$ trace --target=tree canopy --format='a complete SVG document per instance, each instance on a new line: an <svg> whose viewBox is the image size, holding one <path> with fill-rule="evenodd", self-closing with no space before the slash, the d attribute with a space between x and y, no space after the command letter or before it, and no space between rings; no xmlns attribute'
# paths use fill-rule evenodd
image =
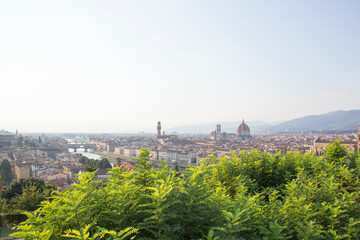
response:
<svg viewBox="0 0 360 240"><path fill-rule="evenodd" d="M13 175L10 162L6 159L0 163L0 174L2 177L3 182L7 185L8 184L13 180Z"/></svg>
<svg viewBox="0 0 360 240"><path fill-rule="evenodd" d="M103 169L112 168L112 167L108 159L106 158L104 158L101 160L90 159L84 156L82 156L81 158L80 156L79 162L86 165L95 167L101 169Z"/></svg>
<svg viewBox="0 0 360 240"><path fill-rule="evenodd" d="M21 178L18 180L13 180L10 185L3 188L1 194L2 212L20 211L24 210L29 211L34 211L39 207L41 202L48 198L51 194L51 193L55 188L55 186L50 184L45 184L44 180L37 178L32 177L28 178Z"/></svg>
<svg viewBox="0 0 360 240"><path fill-rule="evenodd" d="M10 185L4 188L1 193L1 197L5 199L10 200L17 195L21 195L23 191L23 189L30 187L35 187L36 190L41 189L45 184L44 180L39 178L31 177L29 178L21 178L17 180L13 180Z"/></svg>

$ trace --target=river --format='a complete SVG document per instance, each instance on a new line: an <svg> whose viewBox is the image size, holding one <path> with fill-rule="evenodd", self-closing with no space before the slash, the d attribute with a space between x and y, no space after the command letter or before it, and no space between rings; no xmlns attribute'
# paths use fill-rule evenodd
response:
<svg viewBox="0 0 360 240"><path fill-rule="evenodd" d="M85 150L81 148L76 150L78 151L77 152L73 152L73 154L78 153L79 153L84 156L91 159L100 160L102 159L102 155L101 157L100 155L89 152L85 152Z"/></svg>
<svg viewBox="0 0 360 240"><path fill-rule="evenodd" d="M103 159L101 158L103 157L97 154L91 153L92 150L88 149L87 153L86 151L85 153L85 149L81 148L78 148L76 152L73 152L73 149L69 148L68 151L69 152L73 154L77 153L81 153L80 154L91 159L99 160ZM72 139L66 139L68 142L70 144L77 143Z"/></svg>

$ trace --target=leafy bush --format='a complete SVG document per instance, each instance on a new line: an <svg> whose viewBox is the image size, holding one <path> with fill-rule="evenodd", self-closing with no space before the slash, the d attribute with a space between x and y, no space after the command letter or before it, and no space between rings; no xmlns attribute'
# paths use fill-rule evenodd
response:
<svg viewBox="0 0 360 240"><path fill-rule="evenodd" d="M82 239L129 239L133 237L137 239L358 239L360 232L359 178L360 164L359 155L355 153L345 154L337 142L330 146L324 156L319 157L312 154L303 154L292 152L285 154L272 154L255 151L244 152L221 158L210 157L200 165L188 168L183 175L179 176L164 164L159 169L151 168L149 149L142 149L134 171L128 172L121 168L111 169L112 176L102 186L95 183L95 172L85 172L79 176L79 183L64 192L54 192L51 201L44 201L39 209L27 213L28 219L17 227L19 231L12 236L28 239L60 239L64 237Z"/></svg>

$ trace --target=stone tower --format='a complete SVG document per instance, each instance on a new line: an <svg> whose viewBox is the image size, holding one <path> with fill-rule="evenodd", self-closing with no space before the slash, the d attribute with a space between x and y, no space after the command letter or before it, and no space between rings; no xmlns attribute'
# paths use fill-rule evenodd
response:
<svg viewBox="0 0 360 240"><path fill-rule="evenodd" d="M215 136L215 141L217 141L221 140L221 125L219 124L216 125Z"/></svg>
<svg viewBox="0 0 360 240"><path fill-rule="evenodd" d="M221 125L219 124L216 125L216 130L217 134L221 134Z"/></svg>
<svg viewBox="0 0 360 240"><path fill-rule="evenodd" d="M157 135L160 136L161 134L161 123L162 122L158 121L157 126Z"/></svg>

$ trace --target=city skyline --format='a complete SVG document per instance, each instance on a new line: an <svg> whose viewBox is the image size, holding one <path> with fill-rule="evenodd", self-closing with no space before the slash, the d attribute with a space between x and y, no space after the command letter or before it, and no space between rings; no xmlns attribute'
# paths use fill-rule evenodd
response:
<svg viewBox="0 0 360 240"><path fill-rule="evenodd" d="M89 1L31 1L0 2L0 75L2 90L0 96L2 109L0 129L25 132L155 132L154 125L159 119L168 129L175 126L230 121L258 121L275 122L340 110L360 109L360 49L359 45L360 39L360 1L339 1L195 1L109 1L105 2Z"/></svg>

